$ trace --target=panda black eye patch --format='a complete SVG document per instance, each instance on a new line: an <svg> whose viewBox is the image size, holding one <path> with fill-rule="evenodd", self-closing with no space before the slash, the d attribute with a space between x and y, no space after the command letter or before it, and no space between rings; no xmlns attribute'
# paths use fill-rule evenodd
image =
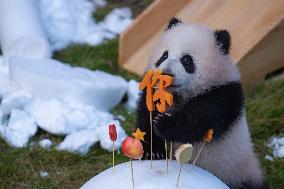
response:
<svg viewBox="0 0 284 189"><path fill-rule="evenodd" d="M193 60L193 58L189 55L187 54L183 56L180 60L181 63L186 71L187 72L191 74L193 74L194 73L196 68L195 67Z"/></svg>
<svg viewBox="0 0 284 189"><path fill-rule="evenodd" d="M168 58L168 51L165 51L158 61L156 63L156 67L160 66L160 64Z"/></svg>

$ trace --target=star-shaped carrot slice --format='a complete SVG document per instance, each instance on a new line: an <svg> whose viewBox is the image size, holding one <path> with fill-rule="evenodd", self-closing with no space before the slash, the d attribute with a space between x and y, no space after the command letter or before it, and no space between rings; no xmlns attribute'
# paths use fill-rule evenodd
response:
<svg viewBox="0 0 284 189"><path fill-rule="evenodd" d="M141 131L138 127L137 130L133 133L132 134L135 138L139 140L144 141L144 134L145 136L146 132L141 132Z"/></svg>

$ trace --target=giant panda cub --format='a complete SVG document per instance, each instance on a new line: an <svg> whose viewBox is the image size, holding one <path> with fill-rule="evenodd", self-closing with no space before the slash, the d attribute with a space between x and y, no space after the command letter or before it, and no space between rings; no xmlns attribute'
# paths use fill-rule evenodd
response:
<svg viewBox="0 0 284 189"><path fill-rule="evenodd" d="M174 95L174 105L168 108L166 113L153 112L153 147L154 159L165 159L164 143L164 139L174 142L175 146L182 143L191 143L194 147L194 151L193 160L203 141L203 137L208 130L212 128L214 131L213 139L210 143L206 145L199 158L196 165L211 172L231 188L236 189L258 189L265 188L264 179L255 154L248 129L244 104L244 97L240 80L240 75L238 70L229 54L231 42L229 33L225 30L220 30L214 31L202 25L191 24L187 25L172 17L160 40L156 45L150 57L149 63L147 69L161 69L164 74L170 75L174 77L173 86L166 88ZM136 127L150 134L149 117L149 113L147 109L145 100L146 92L142 90L137 107L137 118ZM150 135L147 135L143 144L144 150L144 159L150 159Z"/></svg>

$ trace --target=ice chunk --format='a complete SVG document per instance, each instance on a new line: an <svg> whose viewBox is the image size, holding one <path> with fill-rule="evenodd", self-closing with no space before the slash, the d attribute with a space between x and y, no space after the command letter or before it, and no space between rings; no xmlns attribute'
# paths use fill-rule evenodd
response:
<svg viewBox="0 0 284 189"><path fill-rule="evenodd" d="M92 130L84 130L82 131L76 132L71 134L67 136L66 137L63 142L58 145L57 148L58 150L62 150L72 152L78 153L83 155L87 153L92 145L97 142L99 141L98 135L96 135L96 131Z"/></svg>
<svg viewBox="0 0 284 189"><path fill-rule="evenodd" d="M96 6L101 8L106 6L107 2L106 0L93 0L93 1L95 5Z"/></svg>
<svg viewBox="0 0 284 189"><path fill-rule="evenodd" d="M124 30L130 25L132 21L131 16L132 18L132 13L130 9L131 8L124 7L126 8L116 8L111 11L105 18L103 22L104 25L107 30L112 32L118 34Z"/></svg>
<svg viewBox="0 0 284 189"><path fill-rule="evenodd" d="M85 129L92 124L97 124L102 121L95 110L87 107L85 108L73 107L69 104L56 99L44 100L36 99L26 107L27 112L33 117L40 128L50 133L57 135L63 135L72 133L80 130Z"/></svg>
<svg viewBox="0 0 284 189"><path fill-rule="evenodd" d="M58 145L57 149L59 150L63 150L71 152L74 152L82 154L86 154L89 150L91 146L98 142L100 142L101 147L106 150L111 151L112 150L112 146L113 144L109 137L109 134L108 129L109 129L108 125L113 123L116 125L117 135L117 140L115 143L115 150L119 149L121 145L121 142L127 137L125 132L117 121L114 121L91 130L84 130L77 132L71 134L67 136L66 137L63 142Z"/></svg>
<svg viewBox="0 0 284 189"><path fill-rule="evenodd" d="M275 148L273 150L273 156L276 158L284 158L284 146L279 146L281 147Z"/></svg>
<svg viewBox="0 0 284 189"><path fill-rule="evenodd" d="M273 154L274 158L284 158L284 137L272 137L269 141L267 146L271 148L273 150Z"/></svg>
<svg viewBox="0 0 284 189"><path fill-rule="evenodd" d="M43 139L39 141L39 145L43 148L48 149L51 147L52 143L52 141L48 139Z"/></svg>
<svg viewBox="0 0 284 189"><path fill-rule="evenodd" d="M265 159L269 161L273 161L273 157L269 155L265 155Z"/></svg>
<svg viewBox="0 0 284 189"><path fill-rule="evenodd" d="M51 53L47 39L43 30L36 6L34 0L28 0L24 1L20 0L0 0L0 37L1 47L2 51L5 56L5 61L6 63L9 57L15 55L19 56L32 57L42 57L47 58L51 56Z"/></svg>
<svg viewBox="0 0 284 189"><path fill-rule="evenodd" d="M121 76L114 76L101 71L92 71L82 68L76 68L63 64L58 61L49 59L33 59L17 57L12 57L10 61L10 78L27 91L32 93L34 95L44 99L57 98L64 101L75 102L80 102L87 105L92 105L101 110L109 110L119 103L125 94L127 87L127 82Z"/></svg>
<svg viewBox="0 0 284 189"><path fill-rule="evenodd" d="M58 135L63 135L68 134L82 130L90 129L94 129L98 127L107 125L108 123L113 121L114 117L109 112L100 111L95 108L91 106L82 105L78 103L68 103L55 99L48 100L44 100L36 99L24 108L29 112L32 118L33 117L40 128L50 133Z"/></svg>
<svg viewBox="0 0 284 189"><path fill-rule="evenodd" d="M85 0L39 0L38 2L41 16L44 28L47 34L53 50L58 50L64 48L71 43L84 43L83 37L88 37L89 33L93 31L95 24L92 17L92 13L94 10L94 4L89 1Z"/></svg>
<svg viewBox="0 0 284 189"><path fill-rule="evenodd" d="M1 125L0 128L0 136L12 146L14 147L18 147L18 148L26 146L29 140L29 138L33 136L37 131L37 127L33 119L30 118L27 113L21 110L14 109L11 113L9 121L7 126L5 125Z"/></svg>
<svg viewBox="0 0 284 189"><path fill-rule="evenodd" d="M128 83L127 94L128 99L127 104L126 102L127 107L134 109L136 108L136 104L139 97L140 90L139 89L139 84L138 82L134 80L130 80Z"/></svg>
<svg viewBox="0 0 284 189"><path fill-rule="evenodd" d="M22 109L24 105L28 103L32 98L31 94L27 93L23 91L20 90L12 93L11 93L3 98L2 103L0 107L0 108L5 116L6 115L10 114L11 110L14 109Z"/></svg>
<svg viewBox="0 0 284 189"><path fill-rule="evenodd" d="M157 160L153 161L153 169L150 169L150 161L133 161L133 167L135 183L135 189L172 189L176 188L177 177L179 173L180 164L176 161L172 161L170 165L168 174L166 173L165 168L166 163L165 160ZM130 162L126 162L115 166L115 172L110 168L102 172L90 180L81 187L81 189L91 189L95 188L112 189L132 189L131 171L130 166ZM192 165L188 164L183 164L182 170L178 188L181 189L229 189L225 184L212 174L202 169Z"/></svg>
<svg viewBox="0 0 284 189"><path fill-rule="evenodd" d="M4 124L3 123L3 114L1 110L0 111L0 125Z"/></svg>
<svg viewBox="0 0 284 189"><path fill-rule="evenodd" d="M97 7L102 7L106 5L106 0L94 0L93 2L86 0L39 0L38 3L43 24L44 28L46 32L50 42L53 50L58 50L66 47L72 43L86 43L90 45L97 45L101 43L107 39L111 39L115 37L129 25L132 21L131 17L132 15L130 8L117 8L110 12L103 21L99 23L95 23L95 20L93 18L93 13Z"/></svg>
<svg viewBox="0 0 284 189"><path fill-rule="evenodd" d="M44 171L40 171L40 175L41 177L45 177L49 176L48 172Z"/></svg>

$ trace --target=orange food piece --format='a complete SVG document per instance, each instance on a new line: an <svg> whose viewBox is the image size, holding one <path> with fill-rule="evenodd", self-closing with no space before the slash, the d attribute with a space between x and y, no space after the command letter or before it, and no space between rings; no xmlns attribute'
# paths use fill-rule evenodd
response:
<svg viewBox="0 0 284 189"><path fill-rule="evenodd" d="M204 138L205 141L209 143L209 141L210 143L213 137L213 129L209 129L205 135Z"/></svg>
<svg viewBox="0 0 284 189"><path fill-rule="evenodd" d="M158 99L160 102L159 104L159 101L156 105L158 111L164 113L166 110L167 103L170 107L173 103L173 95L164 89L167 87L171 85L173 81L173 77L166 75L162 75L162 71L160 70L156 70L158 71L154 72L153 80L152 84L153 88L154 86L159 79L158 90L154 93L153 100L155 103Z"/></svg>
<svg viewBox="0 0 284 189"><path fill-rule="evenodd" d="M152 78L154 74L154 71L153 70L149 70L146 74L143 79L139 85L139 89L142 90L146 88L146 104L147 108L149 111L153 111L154 109L153 93Z"/></svg>
<svg viewBox="0 0 284 189"><path fill-rule="evenodd" d="M132 133L132 137L133 135L136 139L144 141L144 135L146 135L146 132L141 132L141 131L138 127L134 133Z"/></svg>

